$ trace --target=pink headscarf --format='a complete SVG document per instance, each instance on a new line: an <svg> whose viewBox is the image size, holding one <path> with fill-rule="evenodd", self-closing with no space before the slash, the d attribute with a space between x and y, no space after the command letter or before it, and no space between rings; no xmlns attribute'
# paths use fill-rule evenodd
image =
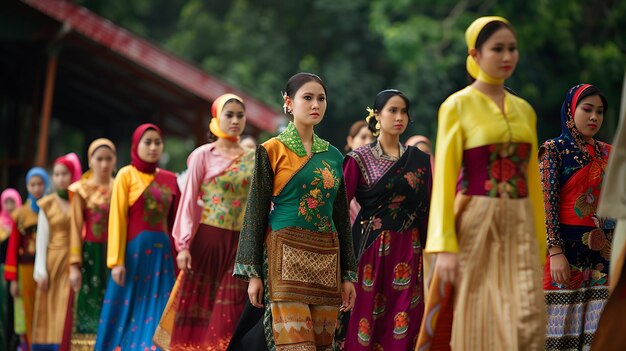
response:
<svg viewBox="0 0 626 351"><path fill-rule="evenodd" d="M156 131L162 139L162 133L160 129L155 125L150 123L146 123L139 126L134 132L132 137L131 152L131 164L135 167L140 171L144 173L155 173L158 163L158 162L151 163L144 161L139 157L138 152L138 146L141 139L147 130L152 129Z"/></svg>
<svg viewBox="0 0 626 351"><path fill-rule="evenodd" d="M72 183L77 181L81 178L82 172L80 161L77 155L73 152L67 154L63 156L58 157L54 162L54 164L61 164L65 166L69 171L71 175L71 181Z"/></svg>
<svg viewBox="0 0 626 351"><path fill-rule="evenodd" d="M12 188L7 188L1 193L0 198L0 224L7 228L13 227L13 221L9 212L3 206L6 199L11 199L16 203L16 208L22 206L22 200L20 195L18 191Z"/></svg>

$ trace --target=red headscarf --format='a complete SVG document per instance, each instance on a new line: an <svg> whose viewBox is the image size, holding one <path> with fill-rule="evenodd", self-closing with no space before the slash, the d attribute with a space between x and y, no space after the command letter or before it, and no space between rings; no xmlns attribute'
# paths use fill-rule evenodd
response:
<svg viewBox="0 0 626 351"><path fill-rule="evenodd" d="M137 150L141 139L147 130L151 129L156 131L162 139L162 133L159 127L150 123L146 123L139 126L134 132L132 137L131 154L131 164L135 167L140 171L144 173L155 173L158 163L159 162L150 163L142 160L139 156Z"/></svg>
<svg viewBox="0 0 626 351"><path fill-rule="evenodd" d="M67 154L63 156L58 157L54 162L54 164L61 164L65 166L69 171L71 175L71 181L72 183L77 181L81 178L82 172L80 161L77 155L73 152Z"/></svg>

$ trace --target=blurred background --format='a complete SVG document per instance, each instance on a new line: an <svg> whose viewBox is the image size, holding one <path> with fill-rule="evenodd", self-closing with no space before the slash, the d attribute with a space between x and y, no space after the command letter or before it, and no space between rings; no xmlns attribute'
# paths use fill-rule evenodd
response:
<svg viewBox="0 0 626 351"><path fill-rule="evenodd" d="M247 132L263 141L277 133L288 121L282 114L281 91L290 76L302 70L319 74L329 87L328 107L324 122L315 131L342 150L350 124L364 117L377 92L387 88L401 89L411 99L412 122L402 139L420 133L434 139L437 127L437 108L448 95L466 86L464 29L476 18L485 15L500 15L509 19L516 30L520 55L519 65L507 85L532 104L538 115L539 142L559 134L559 111L567 88L581 82L596 84L606 95L610 106L598 138L610 142L617 124L626 58L626 1L612 0L439 1L413 0L311 0L307 1L247 0L217 1L201 0L4 0L0 6L0 189L11 185L23 191L23 174L33 165L49 166L56 156L75 150L83 159L89 143L97 137L108 137L118 144L118 168L129 162L130 135L138 124L151 121L163 128L166 135L166 153L161 165L175 172L183 171L189 151L205 142L211 102L226 91L241 95L246 102L248 121Z"/></svg>

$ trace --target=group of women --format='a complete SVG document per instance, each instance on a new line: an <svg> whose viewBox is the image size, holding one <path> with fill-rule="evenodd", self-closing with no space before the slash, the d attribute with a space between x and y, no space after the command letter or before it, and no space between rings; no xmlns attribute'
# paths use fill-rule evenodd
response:
<svg viewBox="0 0 626 351"><path fill-rule="evenodd" d="M409 98L392 88L378 92L365 120L351 128L345 155L314 132L326 113L328 92L321 77L300 72L289 79L283 93L284 111L293 119L282 133L251 150L239 144L246 122L245 101L233 94L224 94L214 101L209 131L218 139L193 151L187 160L188 172L181 192L174 174L157 166L165 144L159 127L143 123L132 135L131 164L120 169L115 176L116 146L108 139L95 139L88 148L89 171L81 175L80 161L74 153L56 159L51 177L55 192L45 195L50 180L44 169L32 168L25 177L28 197L24 205L14 189L3 191L0 218L4 277L0 295L14 297L0 300L0 340L8 350L12 332L21 336L21 347L36 350L409 350L554 350L589 349L609 293L609 273L615 221L598 215L597 206L612 146L595 139L608 105L601 91L589 84L576 85L568 91L561 111L562 135L537 145L536 114L528 103L503 86L519 61L515 34L509 22L501 17L480 17L466 30L467 70L473 83L447 98L440 107L436 150L432 159L429 139L416 136L403 145L399 139L412 121Z"/></svg>

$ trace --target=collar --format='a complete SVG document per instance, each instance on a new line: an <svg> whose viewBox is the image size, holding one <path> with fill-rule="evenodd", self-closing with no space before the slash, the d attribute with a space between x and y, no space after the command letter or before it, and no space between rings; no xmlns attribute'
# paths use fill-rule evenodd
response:
<svg viewBox="0 0 626 351"><path fill-rule="evenodd" d="M406 147L401 143L399 143L399 148L400 152L399 157L396 157L384 154L384 152L380 143L378 139L371 145L371 149L374 156L378 159L397 161L403 155L406 150Z"/></svg>
<svg viewBox="0 0 626 351"><path fill-rule="evenodd" d="M301 139L297 131L293 122L289 122L287 128L280 134L276 138L280 141L289 149L295 153L299 157L303 157L308 155L304 147ZM313 136L313 142L311 150L312 153L318 153L328 151L329 146L329 142L324 140L319 137L314 133Z"/></svg>

